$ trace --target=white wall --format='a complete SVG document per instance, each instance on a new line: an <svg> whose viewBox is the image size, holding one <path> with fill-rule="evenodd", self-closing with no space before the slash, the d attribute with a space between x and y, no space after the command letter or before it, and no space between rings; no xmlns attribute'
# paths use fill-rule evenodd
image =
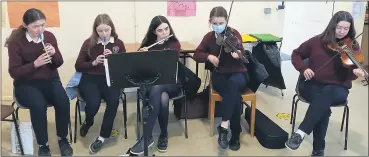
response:
<svg viewBox="0 0 369 157"><path fill-rule="evenodd" d="M99 13L106 13L110 15L116 27L119 37L126 43L130 43L141 42L152 18L157 15L162 15L166 16L166 1L158 1L152 2L148 1L104 2L90 2L65 1L59 2L60 28L46 28L55 34L58 40L60 49L64 58L65 62L59 70L63 84L67 83L74 72L74 64L82 43L92 33L92 25L95 18ZM270 33L279 36L283 35L283 22L284 10L276 11L277 6L281 2L249 2L235 1L233 5L230 21L230 26L234 27L242 33ZM222 6L229 10L231 2L208 1L197 2L197 12L195 17L168 17L179 40L190 42L197 46L205 34L209 31L208 18L211 9L216 6ZM12 80L8 73L8 58L7 49L3 47L5 39L13 29L7 28L2 28L1 47L2 45L2 95L3 99L11 99L11 92L13 89ZM271 14L265 16L263 10L267 7L272 8ZM202 64L199 69L200 77L205 79ZM194 62L190 61L188 66L194 70L195 66ZM6 1L1 3L6 6ZM8 20L7 25L9 26Z"/></svg>
<svg viewBox="0 0 369 157"><path fill-rule="evenodd" d="M286 2L285 14L284 21L283 42L281 52L288 54L291 54L294 49L298 47L301 43L314 36L320 33L324 30L332 16L333 2L323 2ZM339 11L344 10L352 13L353 9L353 2L335 2L333 14ZM364 10L360 19L355 19L355 28L357 32L357 35L363 31L365 14L365 2L363 2L362 9ZM361 36L356 40L361 44Z"/></svg>

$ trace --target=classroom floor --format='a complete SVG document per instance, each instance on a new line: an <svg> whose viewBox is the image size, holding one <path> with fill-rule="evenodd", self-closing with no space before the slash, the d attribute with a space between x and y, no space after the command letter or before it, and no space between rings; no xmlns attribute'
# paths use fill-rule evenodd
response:
<svg viewBox="0 0 369 157"><path fill-rule="evenodd" d="M196 119L188 121L189 137L187 140L184 135L184 120L178 121L174 116L172 108L171 109L169 123L169 146L166 153L161 153L156 150L156 144L149 150L157 156L261 156L309 156L312 149L312 135L306 137L298 150L294 151L287 149L282 149L274 150L263 148L256 138L251 138L248 129L245 119L241 118L243 129L241 136L241 148L239 151L223 150L219 148L217 142L218 134L216 130L213 137L209 137L209 123L208 119ZM340 132L340 128L343 112L343 108L332 108L332 114L326 138L326 156L368 156L368 86L363 86L359 79L353 83L353 88L349 96L350 112L348 143L348 150L344 152L344 132ZM257 108L270 118L287 132L291 133L291 127L289 120L279 119L276 115L279 113L289 113L291 110L291 104L294 93L296 81L298 74L294 69L289 60L282 63L282 70L284 74L287 88L284 92L283 99L279 89L272 87L265 88L262 84L257 93ZM119 108L115 123L115 128L121 131L118 138L106 140L105 144L102 150L94 155L101 156L115 156L122 155L135 143L136 137L135 126L136 128L136 109L135 98L129 98L128 109L128 139L124 139L123 132L122 107ZM98 136L104 110L104 105L102 105L95 119L95 123L85 138L78 136L77 143L72 144L75 156L82 156L89 155L88 145ZM50 108L48 109L49 127L49 142L52 155L60 155L55 131L54 110ZM6 122L2 122L2 156L13 155L11 150L10 123ZM307 109L307 104L300 102L297 112L296 127L300 124ZM26 110L20 110L20 121L29 121L29 112ZM71 112L72 123L74 127L74 117L75 101L71 101ZM155 143L160 132L159 127L157 123L154 130ZM37 154L37 145L34 139L34 150L36 156ZM216 117L215 126L219 125L220 119ZM12 102L2 102L10 105ZM289 79L286 77L288 72Z"/></svg>

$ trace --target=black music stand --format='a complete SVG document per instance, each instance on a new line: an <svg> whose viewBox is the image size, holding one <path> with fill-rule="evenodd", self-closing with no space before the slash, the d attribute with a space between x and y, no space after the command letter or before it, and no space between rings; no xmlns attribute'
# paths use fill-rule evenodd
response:
<svg viewBox="0 0 369 157"><path fill-rule="evenodd" d="M139 52L121 53L111 54L106 57L105 67L106 73L107 82L108 86L113 86L121 88L140 87L140 95L142 99L143 103L142 113L143 119L144 152L144 156L148 156L147 129L146 125L149 114L153 108L147 101L146 94L148 87L152 85L169 84L177 84L177 70L179 58L179 53L175 50L163 50L161 51L153 51Z"/></svg>

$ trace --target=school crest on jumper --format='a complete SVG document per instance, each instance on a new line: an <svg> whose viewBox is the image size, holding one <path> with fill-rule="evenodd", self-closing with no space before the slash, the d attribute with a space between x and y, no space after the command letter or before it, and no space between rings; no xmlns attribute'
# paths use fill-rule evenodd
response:
<svg viewBox="0 0 369 157"><path fill-rule="evenodd" d="M119 51L119 47L117 46L115 46L112 48L113 52L114 53L118 53Z"/></svg>

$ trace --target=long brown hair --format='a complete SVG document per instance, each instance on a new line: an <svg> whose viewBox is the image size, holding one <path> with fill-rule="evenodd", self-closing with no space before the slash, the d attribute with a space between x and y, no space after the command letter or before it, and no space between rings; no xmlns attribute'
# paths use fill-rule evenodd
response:
<svg viewBox="0 0 369 157"><path fill-rule="evenodd" d="M209 22L211 22L211 18L214 17L224 17L226 21L228 19L228 15L226 10L225 8L221 6L216 6L218 7L215 7L211 10L209 18Z"/></svg>
<svg viewBox="0 0 369 157"><path fill-rule="evenodd" d="M170 23L169 22L166 17L162 16L158 15L160 16L156 16L152 19L147 32L144 39L143 40L140 46L140 48L151 45L151 44L155 43L156 39L157 39L157 35L155 34L154 33L157 27L163 23L167 23L169 27L170 31L170 35L173 34L173 36L167 40L170 41L178 41L177 37L176 37L174 32L172 28Z"/></svg>
<svg viewBox="0 0 369 157"><path fill-rule="evenodd" d="M352 16L349 12L345 11L339 11L334 14L325 30L320 34L320 37L324 45L333 44L335 45L337 43L336 34L336 28L338 23L342 21L345 21L350 23L350 26L348 34L343 38L349 37L352 39L354 39L356 35L356 34L353 17Z"/></svg>
<svg viewBox="0 0 369 157"><path fill-rule="evenodd" d="M96 44L99 38L99 36L96 30L97 27L101 24L105 24L110 26L111 28L111 33L110 37L115 37L113 38L118 39L118 35L117 35L115 27L109 15L105 14L100 14L95 18L94 23L92 29L92 33L88 40L89 40L88 53L90 56L90 51Z"/></svg>
<svg viewBox="0 0 369 157"><path fill-rule="evenodd" d="M23 24L27 26L28 25L38 20L42 20L40 19L46 20L46 17L44 13L38 9L32 8L26 11L23 16ZM23 25L20 25L19 27L12 31L12 32L8 38L6 40L4 46L7 47L8 47L9 44L14 41L17 40L25 34L27 30Z"/></svg>

